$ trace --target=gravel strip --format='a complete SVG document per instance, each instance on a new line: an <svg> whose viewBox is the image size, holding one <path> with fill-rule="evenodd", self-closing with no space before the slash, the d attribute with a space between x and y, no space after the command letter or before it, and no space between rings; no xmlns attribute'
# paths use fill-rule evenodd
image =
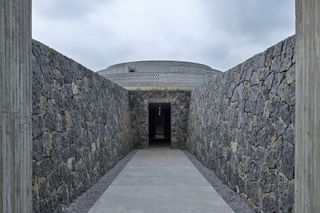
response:
<svg viewBox="0 0 320 213"><path fill-rule="evenodd" d="M102 177L101 177L97 183L90 188L70 205L65 212L68 213L87 213L95 203L105 191L118 175L131 159L137 151L138 150L134 150L131 152L125 157L121 160L110 170Z"/></svg>
<svg viewBox="0 0 320 213"><path fill-rule="evenodd" d="M194 156L185 150L182 150L185 154L193 164L207 180L215 189L220 195L236 213L252 213L254 212L252 208L250 208L248 204L236 193L227 186L223 184L221 180L216 176L214 172L202 165L203 164L194 157L196 156Z"/></svg>

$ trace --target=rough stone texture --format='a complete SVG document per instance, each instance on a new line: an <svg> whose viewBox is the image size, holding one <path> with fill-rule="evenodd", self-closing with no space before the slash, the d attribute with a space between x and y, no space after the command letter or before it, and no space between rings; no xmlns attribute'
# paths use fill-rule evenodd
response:
<svg viewBox="0 0 320 213"><path fill-rule="evenodd" d="M296 59L297 63L296 88L296 127L295 131L296 151L296 164L295 177L296 181L295 190L295 212L298 213L302 212L307 213L320 212L320 142L320 82L320 5L320 1L316 0L296 0L296 16L297 36Z"/></svg>
<svg viewBox="0 0 320 213"><path fill-rule="evenodd" d="M100 197L108 188L122 170L132 158L136 152L138 150L134 150L121 160L110 170L102 177L99 180L99 181L95 184L78 198L77 200L70 205L66 211L66 213L88 213L88 212L94 204Z"/></svg>
<svg viewBox="0 0 320 213"><path fill-rule="evenodd" d="M32 209L31 201L32 197L31 192L31 156L32 148L31 127L32 93L31 84L32 80L31 63L31 0L17 1L19 0L0 0L0 213L30 213Z"/></svg>
<svg viewBox="0 0 320 213"><path fill-rule="evenodd" d="M33 55L33 111L32 115L33 127L33 206L34 212L60 212L100 178L104 174L113 167L116 163L133 149L131 137L131 124L129 104L129 95L127 91L44 45L34 40L32 49Z"/></svg>
<svg viewBox="0 0 320 213"><path fill-rule="evenodd" d="M247 200L248 204L258 212L292 212L294 197L294 150L295 82L295 63L294 56L295 38L291 37L222 74L206 85L195 90L191 96L188 129L187 149L193 154L207 167L215 171L216 175L225 183Z"/></svg>
<svg viewBox="0 0 320 213"><path fill-rule="evenodd" d="M148 103L171 103L171 148L185 148L188 115L189 111L190 92L186 91L130 91L130 101L132 116L132 135L134 142L138 147L143 148L148 148L149 142L149 114Z"/></svg>
<svg viewBox="0 0 320 213"><path fill-rule="evenodd" d="M189 159L193 164L200 172L206 179L211 185L220 195L234 211L234 212L239 213L253 213L253 209L250 208L243 198L242 198L235 192L230 189L227 185L223 184L221 180L217 177L213 171L202 165L202 163L195 158L196 157L185 150L184 151L184 152Z"/></svg>

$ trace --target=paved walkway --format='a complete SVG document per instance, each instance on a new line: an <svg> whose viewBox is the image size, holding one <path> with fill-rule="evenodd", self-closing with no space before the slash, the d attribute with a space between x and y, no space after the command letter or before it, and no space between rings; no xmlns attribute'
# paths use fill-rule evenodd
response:
<svg viewBox="0 0 320 213"><path fill-rule="evenodd" d="M94 205L88 213L185 213L230 213L234 212L193 165L183 152L179 150L164 149L164 148L156 149L139 150L114 181Z"/></svg>

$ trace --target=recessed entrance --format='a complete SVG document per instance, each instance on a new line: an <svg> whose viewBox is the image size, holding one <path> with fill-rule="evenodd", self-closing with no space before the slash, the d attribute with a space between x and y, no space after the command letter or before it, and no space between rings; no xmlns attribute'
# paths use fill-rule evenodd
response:
<svg viewBox="0 0 320 213"><path fill-rule="evenodd" d="M171 142L171 118L170 103L150 103L149 106L149 145L152 146L170 146Z"/></svg>

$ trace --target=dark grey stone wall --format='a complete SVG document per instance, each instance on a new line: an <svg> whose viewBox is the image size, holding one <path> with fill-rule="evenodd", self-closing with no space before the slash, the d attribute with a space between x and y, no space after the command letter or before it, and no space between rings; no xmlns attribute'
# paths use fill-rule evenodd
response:
<svg viewBox="0 0 320 213"><path fill-rule="evenodd" d="M110 169L134 147L131 138L131 116L129 102L129 95L127 91L44 45L34 40L32 49L33 77L33 112L32 116L33 126L33 212L60 212L100 178L104 174Z"/></svg>
<svg viewBox="0 0 320 213"><path fill-rule="evenodd" d="M134 142L138 147L143 148L148 148L149 142L149 111L148 107L149 103L171 103L171 148L185 148L187 127L187 123L189 110L190 92L188 91L130 91L130 101L132 116L132 135Z"/></svg>
<svg viewBox="0 0 320 213"><path fill-rule="evenodd" d="M294 197L294 150L295 82L295 62L294 58L295 38L291 37L255 56L243 63L220 75L208 84L195 90L191 96L188 132L187 149L192 153L206 166L211 169L229 186L247 200L249 204L259 212L292 212Z"/></svg>

